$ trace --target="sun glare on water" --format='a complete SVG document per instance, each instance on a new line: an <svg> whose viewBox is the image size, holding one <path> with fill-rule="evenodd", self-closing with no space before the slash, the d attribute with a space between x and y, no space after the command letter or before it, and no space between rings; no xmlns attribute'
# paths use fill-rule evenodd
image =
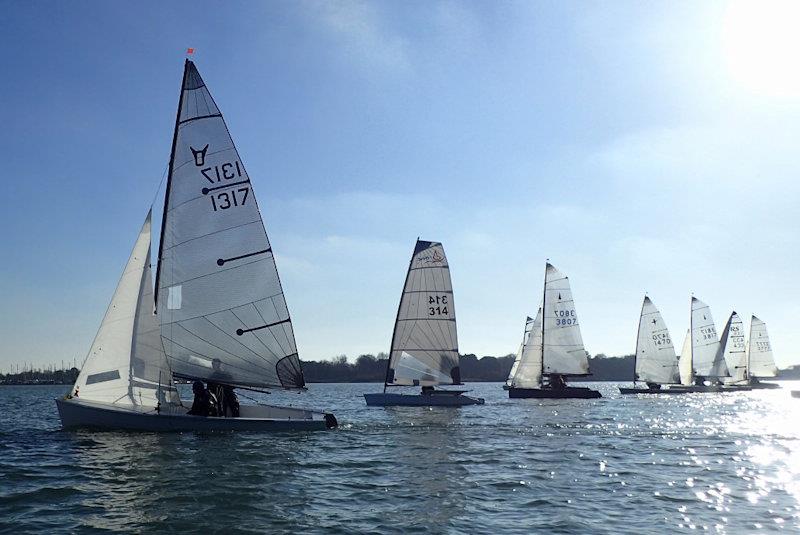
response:
<svg viewBox="0 0 800 535"><path fill-rule="evenodd" d="M779 97L800 97L800 9L800 2L789 0L739 0L731 2L726 8L722 28L722 41L727 67L732 77L749 91L763 95Z"/></svg>

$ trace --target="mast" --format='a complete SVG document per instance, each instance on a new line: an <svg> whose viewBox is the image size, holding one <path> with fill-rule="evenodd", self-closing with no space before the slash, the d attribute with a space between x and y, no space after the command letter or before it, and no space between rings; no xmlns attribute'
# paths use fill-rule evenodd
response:
<svg viewBox="0 0 800 535"><path fill-rule="evenodd" d="M164 240L164 236L166 228L166 221L174 167L174 161L180 121L182 110L184 88L186 84L190 61L186 58L185 62L178 105L177 110L171 150L165 192L165 199L160 232L159 249L157 259L154 296L155 307L153 312L157 314L157 307L159 292L159 284L161 269Z"/></svg>
<svg viewBox="0 0 800 535"><path fill-rule="evenodd" d="M549 259L546 259L546 264L543 288L542 313L542 322L541 329L542 333L541 358L541 369L539 381L542 387L544 383L544 370L545 348L545 328L546 306L546 290L547 272L547 268L549 265Z"/></svg>
<svg viewBox="0 0 800 535"><path fill-rule="evenodd" d="M693 295L690 301L690 329L689 331L690 347L689 361L692 385L695 381L695 376L693 364L693 351L694 347L693 324L693 314L692 305L695 299Z"/></svg>
<svg viewBox="0 0 800 535"><path fill-rule="evenodd" d="M398 307L396 316L395 327L393 331L389 354L387 360L387 366L384 384L384 394L388 385L389 375L391 368L392 353L394 346L396 330L396 326L399 319L403 298L403 293L407 284L415 254L412 251L412 254L407 271L406 277L403 286L403 292L401 292L401 297L398 303ZM419 240L419 236L415 243L414 251L416 251Z"/></svg>
<svg viewBox="0 0 800 535"><path fill-rule="evenodd" d="M750 330L748 338L748 341L746 349L747 353L745 373L745 377L749 384L750 380L751 358L751 349L750 351L753 329L753 322L754 314L751 314L751 319Z"/></svg>

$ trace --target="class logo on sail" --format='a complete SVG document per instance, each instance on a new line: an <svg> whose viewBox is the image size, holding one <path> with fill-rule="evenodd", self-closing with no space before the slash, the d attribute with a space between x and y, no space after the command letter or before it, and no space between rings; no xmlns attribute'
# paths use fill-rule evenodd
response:
<svg viewBox="0 0 800 535"><path fill-rule="evenodd" d="M196 149L190 146L190 149L193 155L196 167L203 166L205 162L205 158L209 144L207 144L201 149Z"/></svg>

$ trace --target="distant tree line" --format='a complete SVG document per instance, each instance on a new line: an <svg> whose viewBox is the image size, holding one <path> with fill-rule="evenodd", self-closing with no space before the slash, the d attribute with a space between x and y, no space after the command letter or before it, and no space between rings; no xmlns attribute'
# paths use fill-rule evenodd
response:
<svg viewBox="0 0 800 535"><path fill-rule="evenodd" d="M333 382L382 382L385 378L388 355L380 352L377 356L370 354L363 354L356 358L354 362L350 362L344 354L331 360L315 361L303 361L302 365L305 378L308 383ZM461 378L466 382L498 382L506 380L514 360L513 353L500 357L486 356L478 358L475 354L465 354L460 357ZM614 358L599 354L589 359L592 375L578 380L593 381L628 381L632 379L634 366L633 354ZM34 370L13 374L0 374L0 385L29 384L73 384L79 372L77 368L60 370ZM779 371L778 379L800 379L800 364Z"/></svg>

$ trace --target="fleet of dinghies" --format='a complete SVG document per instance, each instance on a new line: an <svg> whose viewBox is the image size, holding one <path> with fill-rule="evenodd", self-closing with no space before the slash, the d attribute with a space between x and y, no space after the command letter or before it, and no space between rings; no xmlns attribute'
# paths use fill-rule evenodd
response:
<svg viewBox="0 0 800 535"><path fill-rule="evenodd" d="M231 389L306 389L290 316L273 253L250 180L217 105L192 61L185 63L167 178L154 289L151 268L152 209L148 212L86 360L70 393L56 402L63 426L161 431L276 430L310 430L337 427L334 415L320 411L260 404L241 406L235 416L188 415L175 383L176 379L201 381ZM417 240L409 263L392 336L383 392L363 394L368 406L458 407L484 404L484 399L468 396L462 386L453 291L449 264L441 242ZM622 394L677 394L780 387L758 381L778 374L765 322L752 315L748 340L742 319L733 311L719 339L709 306L692 296L689 325L680 356L676 355L672 338L656 305L645 295L640 312L632 387L619 387ZM601 398L599 391L567 385L568 378L591 376L569 279L547 261L541 303L535 316L526 318L522 339L504 388L510 398Z"/></svg>

